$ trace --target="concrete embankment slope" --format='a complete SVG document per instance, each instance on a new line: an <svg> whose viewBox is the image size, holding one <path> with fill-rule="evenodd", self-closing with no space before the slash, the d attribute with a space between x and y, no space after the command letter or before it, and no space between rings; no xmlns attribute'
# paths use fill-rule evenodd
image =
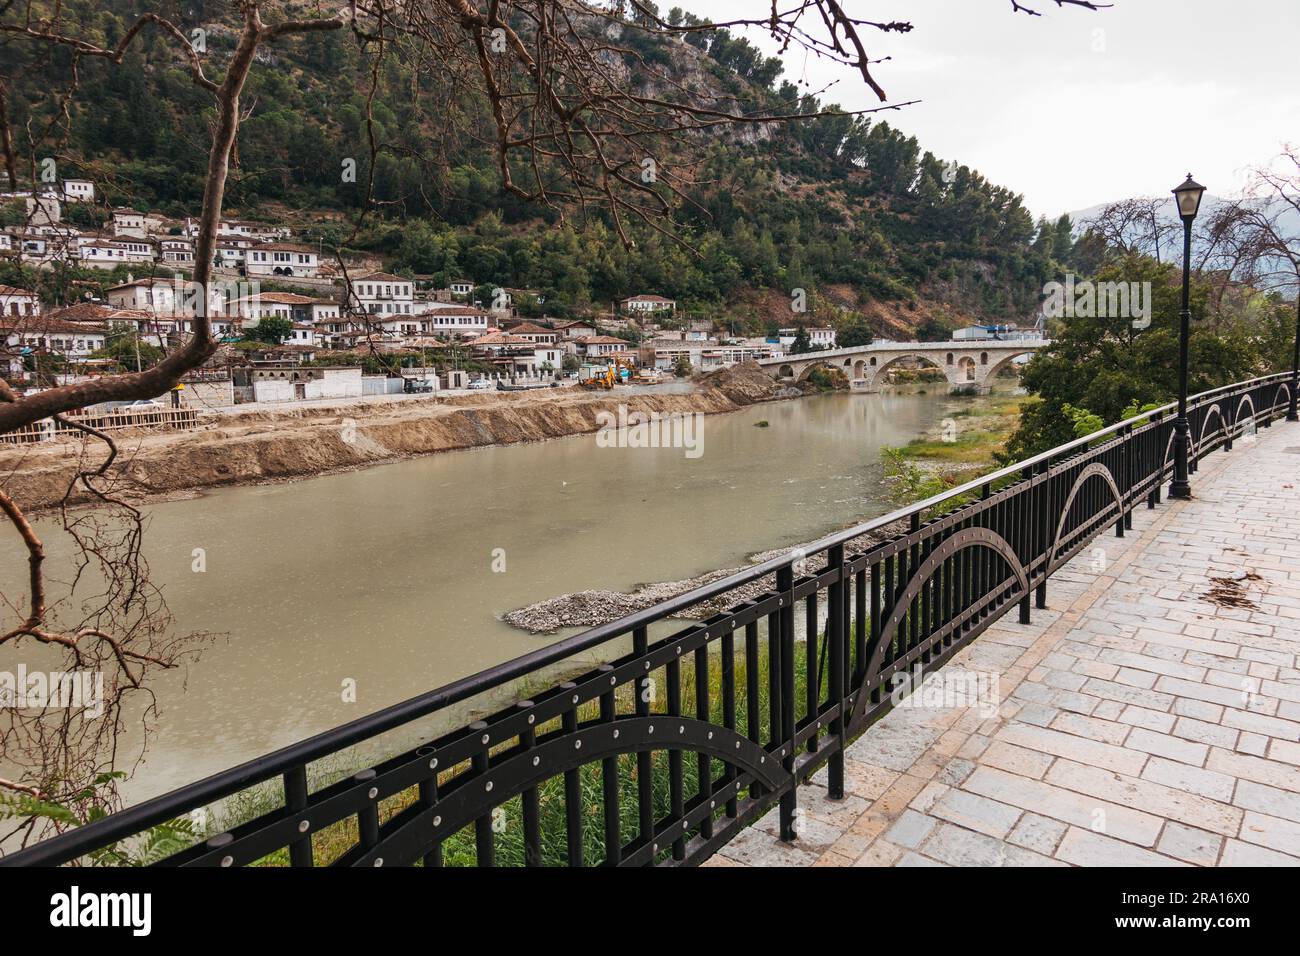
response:
<svg viewBox="0 0 1300 956"><path fill-rule="evenodd" d="M548 439L597 431L602 411L616 416L620 405L632 412L668 414L717 414L793 394L781 388L755 366L749 363L705 377L691 393L584 392L570 388L372 403L354 403L215 416L207 427L195 432L123 434L117 438L121 453L111 472L117 494L159 496L219 485L305 477L441 451ZM7 446L0 453L0 483L27 510L58 505L79 468L95 467L104 455L101 443L80 443L52 442L41 445ZM82 502L89 496L77 488L72 500Z"/></svg>

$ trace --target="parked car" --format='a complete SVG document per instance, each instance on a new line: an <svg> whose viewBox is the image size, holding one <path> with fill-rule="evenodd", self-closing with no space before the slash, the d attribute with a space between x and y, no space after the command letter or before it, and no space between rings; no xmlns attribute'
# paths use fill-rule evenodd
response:
<svg viewBox="0 0 1300 956"><path fill-rule="evenodd" d="M403 392L408 394L415 393L428 393L433 391L433 383L426 379L414 378L404 378Z"/></svg>
<svg viewBox="0 0 1300 956"><path fill-rule="evenodd" d="M494 384L492 380L484 378L481 378L470 382L468 387L471 389L494 389Z"/></svg>

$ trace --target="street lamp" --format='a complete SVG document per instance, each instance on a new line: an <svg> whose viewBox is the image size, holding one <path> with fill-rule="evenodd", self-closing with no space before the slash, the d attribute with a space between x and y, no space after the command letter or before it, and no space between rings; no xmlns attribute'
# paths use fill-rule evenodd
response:
<svg viewBox="0 0 1300 956"><path fill-rule="evenodd" d="M1185 182L1173 190L1179 213L1184 225L1184 247L1182 287L1182 305L1180 314L1179 345L1179 386L1178 413L1174 423L1174 476L1168 492L1172 498L1190 499L1191 495L1189 480L1189 425L1187 414L1190 314L1190 267L1192 222L1196 217L1205 188L1194 181L1189 173Z"/></svg>

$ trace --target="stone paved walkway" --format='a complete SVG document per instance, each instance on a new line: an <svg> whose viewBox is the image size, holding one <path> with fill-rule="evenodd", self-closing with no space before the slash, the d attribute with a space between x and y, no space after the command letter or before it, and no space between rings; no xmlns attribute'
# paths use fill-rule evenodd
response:
<svg viewBox="0 0 1300 956"><path fill-rule="evenodd" d="M1300 865L1300 449L1300 425L1279 422L1226 453L1211 454L1192 477L1195 500L1137 510L1127 538L1100 537L1049 581L1047 611L1035 611L1032 626L1018 625L1014 610L954 658L943 673L961 670L998 673L1001 707L899 707L846 750L846 799L827 799L824 770L799 791L799 840L779 843L775 809L719 852L708 865L1123 865Z"/></svg>

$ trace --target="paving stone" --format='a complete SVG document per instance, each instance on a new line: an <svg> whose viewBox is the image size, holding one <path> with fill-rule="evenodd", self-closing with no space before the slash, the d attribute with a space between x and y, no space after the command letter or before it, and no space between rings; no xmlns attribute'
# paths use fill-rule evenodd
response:
<svg viewBox="0 0 1300 956"><path fill-rule="evenodd" d="M918 720L879 720L870 730L847 748L846 757L860 762L901 772L909 769L940 735L939 730ZM921 714L919 710L912 708L900 708L890 714Z"/></svg>
<svg viewBox="0 0 1300 956"><path fill-rule="evenodd" d="M1143 770L1142 779L1177 789L1183 790L1223 802L1230 802L1237 782L1233 777L1159 757L1153 757Z"/></svg>
<svg viewBox="0 0 1300 956"><path fill-rule="evenodd" d="M1098 660L1118 665L1128 669L1145 671L1193 680L1201 680L1207 668L1193 666L1148 655L1138 654L1111 648L1104 648L1099 655Z"/></svg>
<svg viewBox="0 0 1300 956"><path fill-rule="evenodd" d="M1067 824L1036 814L1026 812L1007 837L1008 842L1050 857L1055 851L1068 827Z"/></svg>
<svg viewBox="0 0 1300 956"><path fill-rule="evenodd" d="M1083 689L1087 693L1107 700L1111 700L1126 704L1134 704L1156 710L1169 710L1174 700L1172 695L1130 686L1116 682L1090 678L1085 684Z"/></svg>
<svg viewBox="0 0 1300 956"><path fill-rule="evenodd" d="M909 804L910 808L924 814L929 812L934 803L951 789L949 785L935 781L931 781L917 794Z"/></svg>
<svg viewBox="0 0 1300 956"><path fill-rule="evenodd" d="M1124 709L1124 705L1119 702L1110 700L1103 700L1096 708L1091 715L1101 719L1115 721Z"/></svg>
<svg viewBox="0 0 1300 956"><path fill-rule="evenodd" d="M955 758L948 762L940 772L937 779L941 782L953 786L958 786L975 769L975 763L969 760L959 758Z"/></svg>
<svg viewBox="0 0 1300 956"><path fill-rule="evenodd" d="M1232 802L1237 806L1268 815L1300 823L1300 793L1284 790L1244 780L1238 783Z"/></svg>
<svg viewBox="0 0 1300 956"><path fill-rule="evenodd" d="M1191 700L1184 698L1178 698L1173 705L1172 712L1177 715L1191 717L1209 722L1218 723L1222 718L1226 709L1222 706L1202 701Z"/></svg>
<svg viewBox="0 0 1300 956"><path fill-rule="evenodd" d="M1154 732L1141 727L1134 727L1125 742L1125 747L1200 767L1203 764L1210 748L1205 744L1186 740L1179 737Z"/></svg>
<svg viewBox="0 0 1300 956"><path fill-rule="evenodd" d="M1295 768L1288 765L1245 754L1231 752L1218 748L1211 748L1206 764L1206 769L1214 770L1228 775L1270 785L1284 790L1295 788L1298 783Z"/></svg>
<svg viewBox="0 0 1300 956"><path fill-rule="evenodd" d="M817 861L817 854L800 847L797 843L789 844L780 841L764 830L755 826L744 830L723 847L719 854L737 862L752 867L812 866Z"/></svg>
<svg viewBox="0 0 1300 956"><path fill-rule="evenodd" d="M1176 719L1170 714L1142 707L1130 705L1124 709L1119 718L1119 722L1163 733L1172 728Z"/></svg>
<svg viewBox="0 0 1300 956"><path fill-rule="evenodd" d="M1300 741L1300 722L1284 719L1279 716L1272 716L1231 708L1225 708L1219 721L1225 726L1290 741Z"/></svg>
<svg viewBox="0 0 1300 956"><path fill-rule="evenodd" d="M1230 728L1188 717L1179 717L1172 730L1173 735L1189 740L1230 749L1235 747L1240 732Z"/></svg>
<svg viewBox="0 0 1300 956"><path fill-rule="evenodd" d="M1300 823L1265 815L1252 811L1246 813L1240 831L1239 838L1245 842L1252 843L1295 856L1300 855Z"/></svg>
<svg viewBox="0 0 1300 956"><path fill-rule="evenodd" d="M930 812L933 816L997 838L1006 837L1023 812L1018 808L965 791L951 790L933 806Z"/></svg>
<svg viewBox="0 0 1300 956"><path fill-rule="evenodd" d="M1241 732L1235 746L1236 750L1246 754L1262 757L1266 756L1270 739L1263 735L1246 732Z"/></svg>
<svg viewBox="0 0 1300 956"><path fill-rule="evenodd" d="M924 814L909 809L904 811L897 821L885 834L885 838L890 842L902 847L915 849L927 837L936 824L936 820Z"/></svg>
<svg viewBox="0 0 1300 956"><path fill-rule="evenodd" d="M1009 866L1057 866L1061 864L1048 857L982 834L961 828L948 823L941 823L922 850L926 856L950 865L970 867Z"/></svg>
<svg viewBox="0 0 1300 956"><path fill-rule="evenodd" d="M877 839L858 857L853 865L858 867L873 866L894 866L904 854L904 849L881 839Z"/></svg>
<svg viewBox="0 0 1300 956"><path fill-rule="evenodd" d="M1160 867L1185 865L1181 861L1146 850L1107 836L1077 827L1070 827L1054 856L1058 859L1081 866L1124 867Z"/></svg>
<svg viewBox="0 0 1300 956"><path fill-rule="evenodd" d="M1146 754L1048 729L1012 723L997 734L996 738L1018 746L1091 764L1135 776L1139 774L1147 758Z"/></svg>
<svg viewBox="0 0 1300 956"><path fill-rule="evenodd" d="M981 764L1024 776L1040 779L1046 772L1055 758L1050 755L1012 745L996 739L984 753Z"/></svg>
<svg viewBox="0 0 1300 956"><path fill-rule="evenodd" d="M1015 720L1034 725L1046 727L1055 719L1059 712L1056 708L1035 702L1022 706L1015 716Z"/></svg>
<svg viewBox="0 0 1300 956"><path fill-rule="evenodd" d="M1273 740L1268 747L1267 755L1269 759L1289 763L1300 766L1300 744L1284 740Z"/></svg>
<svg viewBox="0 0 1300 956"><path fill-rule="evenodd" d="M1094 718L1075 713L1062 713L1055 718L1050 726L1053 729L1111 744L1122 744L1132 729L1130 726L1111 721Z"/></svg>
<svg viewBox="0 0 1300 956"><path fill-rule="evenodd" d="M1108 831L1130 842L1146 846L1153 846L1163 825L1160 817L1042 782L1016 776L989 767L981 767L965 782L964 789L1064 822L1090 828L1100 820L1105 820Z"/></svg>
<svg viewBox="0 0 1300 956"><path fill-rule="evenodd" d="M1291 867L1300 866L1300 857L1294 857L1266 848L1234 840L1228 840L1220 859L1220 866L1247 866L1251 867L1266 866L1274 866Z"/></svg>
<svg viewBox="0 0 1300 956"><path fill-rule="evenodd" d="M1225 837L1172 821L1167 824L1157 845L1157 851L1192 864L1202 866L1212 866L1216 864Z"/></svg>
<svg viewBox="0 0 1300 956"><path fill-rule="evenodd" d="M1155 686L1157 690L1178 696L1222 705L1228 707L1240 707L1243 703L1243 695L1240 689L1219 687L1185 680L1179 678L1161 677L1157 681Z"/></svg>
<svg viewBox="0 0 1300 956"><path fill-rule="evenodd" d="M1139 810L1157 817L1176 820L1227 835L1234 835L1240 823L1242 811L1194 794L1185 792L1168 786L1119 774L1097 766L1087 766L1070 761L1061 760L1055 763L1045 778L1045 782ZM1114 833L1108 826L1107 832Z"/></svg>
<svg viewBox="0 0 1300 956"><path fill-rule="evenodd" d="M874 801L887 791L900 774L896 771L864 763L845 756L845 790L868 801ZM826 786L828 772L825 767L812 776L813 782Z"/></svg>

